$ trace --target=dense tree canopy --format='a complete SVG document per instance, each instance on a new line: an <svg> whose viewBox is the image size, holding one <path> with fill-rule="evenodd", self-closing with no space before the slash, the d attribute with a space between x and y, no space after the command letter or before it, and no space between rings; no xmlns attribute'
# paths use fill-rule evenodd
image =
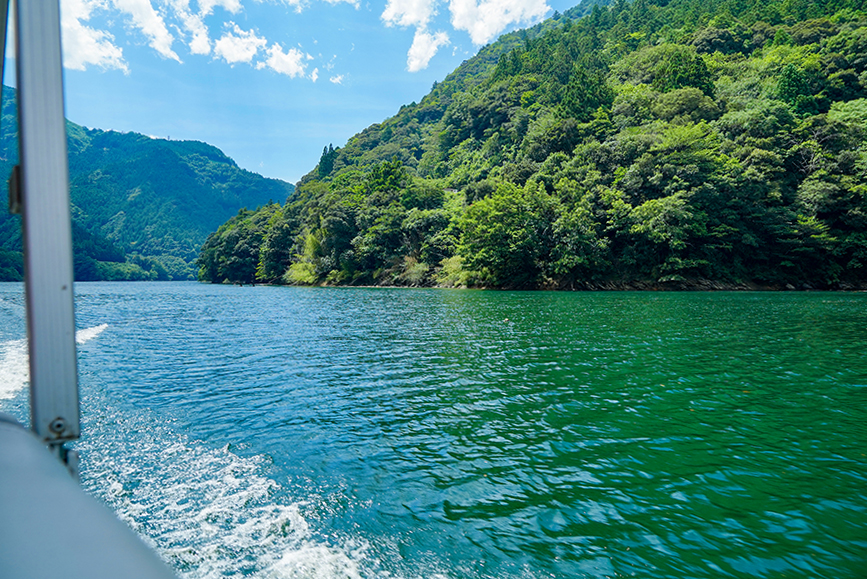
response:
<svg viewBox="0 0 867 579"><path fill-rule="evenodd" d="M638 283L664 284L703 281L783 287L863 287L867 282L867 13L862 1L850 0L767 2L737 0L639 0L589 2L530 29L502 37L431 89L422 102L402 107L397 115L354 136L341 148L325 148L319 167L303 178L283 208L262 207L264 230L250 236L259 260L240 280L210 270L210 252L226 229L243 228L239 221L228 222L202 250L201 280L315 284L475 285L492 287L573 288Z"/></svg>

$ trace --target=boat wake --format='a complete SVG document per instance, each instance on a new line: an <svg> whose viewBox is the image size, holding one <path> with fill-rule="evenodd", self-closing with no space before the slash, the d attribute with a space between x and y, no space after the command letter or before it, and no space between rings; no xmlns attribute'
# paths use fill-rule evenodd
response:
<svg viewBox="0 0 867 579"><path fill-rule="evenodd" d="M264 456L241 457L227 449L208 449L179 435L169 426L156 424L146 413L134 415L110 411L99 419L105 427L91 425L84 431L97 434L84 437L79 448L83 457L82 482L89 491L103 500L157 551L182 577L190 579L213 579L227 577L258 577L272 579L360 579L369 546L365 541L351 539L330 545L315 537L303 513L308 503L289 501L280 485L265 475L271 461Z"/></svg>
<svg viewBox="0 0 867 579"><path fill-rule="evenodd" d="M100 335L104 330L108 328L108 324L101 324L93 327L81 329L76 332L76 343L80 345L84 344Z"/></svg>
<svg viewBox="0 0 867 579"><path fill-rule="evenodd" d="M254 577L258 579L325 579L400 578L385 569L367 540L354 534L339 536L318 530L318 518L327 512L314 491L295 498L273 478L272 460L266 455L241 456L234 448L211 448L178 432L172 421L140 407L129 406L110 385L100 386L97 376L87 372L81 383L82 437L75 445L81 456L81 481L86 490L109 506L184 579L222 579L228 577ZM0 342L0 402L15 399L29 384L27 340L17 339ZM99 336L110 326L102 324L76 331L76 343L81 347Z"/></svg>
<svg viewBox="0 0 867 579"><path fill-rule="evenodd" d="M82 388L83 437L76 445L82 456L81 484L110 507L167 561L184 579L210 579L251 576L266 579L360 579L371 575L362 571L362 567L369 567L367 542L358 539L330 540L328 544L314 535L303 513L310 503L288 499L279 484L266 475L271 460L264 456L240 457L229 449L210 449L197 442L190 441L150 413L119 406L109 394L84 381ZM0 342L0 401L11 400L29 385L28 351L26 338ZM80 346L98 337L109 327L106 323L76 331L76 343Z"/></svg>
<svg viewBox="0 0 867 579"><path fill-rule="evenodd" d="M29 363L27 343L26 339L14 339L0 344L0 400L6 400L14 398L16 394L29 384ZM103 324L93 327L81 329L76 332L76 344L82 345L97 337L107 328L109 324Z"/></svg>
<svg viewBox="0 0 867 579"><path fill-rule="evenodd" d="M17 339L0 344L0 400L5 400L13 398L29 381L29 376L27 344L25 339Z"/></svg>

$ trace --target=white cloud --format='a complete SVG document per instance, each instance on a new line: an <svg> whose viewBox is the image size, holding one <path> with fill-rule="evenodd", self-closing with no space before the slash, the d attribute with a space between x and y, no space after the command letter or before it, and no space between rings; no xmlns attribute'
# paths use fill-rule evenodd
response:
<svg viewBox="0 0 867 579"><path fill-rule="evenodd" d="M89 65L129 72L121 46L109 30L116 32L111 17L121 14L128 31L134 30L144 35L148 45L164 58L182 62L172 45L176 39L189 47L189 52L194 55L212 54L230 64L247 63L260 70L269 69L292 78L305 77L315 81L333 73L334 60L322 62L310 73L308 62L314 58L299 48L283 49L284 44L269 41L254 28L244 31L227 16L244 12L243 0L61 0L65 67L84 71ZM448 0L451 22L455 30L466 31L477 46L491 41L509 27L539 22L550 10L546 0ZM437 0L387 0L380 17L387 27L411 27L415 29L413 41L407 53L407 71L414 72L425 69L440 49L450 44L449 32L428 30L437 12ZM207 23L212 19L224 19L220 39L212 40ZM102 31L91 26L91 15L97 11L104 11L108 24ZM271 0L300 11L313 0ZM360 0L321 0L332 5L347 3L360 8ZM343 74L329 77L331 83L342 84Z"/></svg>
<svg viewBox="0 0 867 579"><path fill-rule="evenodd" d="M206 16L212 13L214 7L219 6L232 14L236 14L242 10L242 6L240 0L198 0L199 10L199 16Z"/></svg>
<svg viewBox="0 0 867 579"><path fill-rule="evenodd" d="M184 22L192 36L189 44L191 53L205 55L209 54L211 47L207 29L201 19L197 16L191 15L190 20Z"/></svg>
<svg viewBox="0 0 867 579"><path fill-rule="evenodd" d="M388 0L386 7L381 15L381 19L385 22L387 26L414 26L424 29L427 25L432 17L435 13L433 0Z"/></svg>
<svg viewBox="0 0 867 579"><path fill-rule="evenodd" d="M169 0L170 5L173 7L178 17L191 37L189 44L191 53L194 54L206 55L210 53L211 48L208 30L203 21L203 14L195 14L191 12L189 5L189 0Z"/></svg>
<svg viewBox="0 0 867 579"><path fill-rule="evenodd" d="M162 16L157 13L151 4L151 0L113 0L115 7L130 17L133 26L138 29L149 38L149 45L165 58L169 58L180 62L180 58L171 48L174 39L168 30Z"/></svg>
<svg viewBox="0 0 867 579"><path fill-rule="evenodd" d="M416 27L414 38L407 55L407 69L411 72L417 72L427 67L431 59L436 53L440 47L449 43L448 35L444 32L431 33L427 32L427 27L430 21L435 14L435 0L389 0L381 17L387 26Z"/></svg>
<svg viewBox="0 0 867 579"><path fill-rule="evenodd" d="M332 4L347 3L353 5L357 10L360 6L359 0L325 0L327 3Z"/></svg>
<svg viewBox="0 0 867 579"><path fill-rule="evenodd" d="M78 70L85 70L88 65L95 65L107 69L116 69L128 74L129 70L123 56L122 49L114 45L114 38L111 34L85 26L82 21L88 21L94 9L105 7L99 0L64 0L61 4L61 20L64 66L69 69Z"/></svg>
<svg viewBox="0 0 867 579"><path fill-rule="evenodd" d="M511 24L520 23L529 24L542 20L549 9L545 0L482 0L478 3L474 0L450 0L451 21L454 28L468 32L473 43L477 45L482 45L491 41Z"/></svg>
<svg viewBox="0 0 867 579"><path fill-rule="evenodd" d="M431 34L423 30L417 30L415 34L413 42L407 54L407 68L409 72L417 72L426 68L429 62L441 46L447 45L449 41L448 35L444 32L439 32Z"/></svg>
<svg viewBox="0 0 867 579"><path fill-rule="evenodd" d="M260 48L264 48L268 42L265 38L257 36L254 30L244 31L231 21L228 25L232 27L232 30L225 32L221 38L214 43L214 54L232 64L239 62L251 63L252 59L258 52Z"/></svg>
<svg viewBox="0 0 867 579"><path fill-rule="evenodd" d="M305 7L307 7L309 3L307 0L283 0L283 3L290 7L294 7L296 13L301 13Z"/></svg>
<svg viewBox="0 0 867 579"><path fill-rule="evenodd" d="M304 75L306 65L304 61L312 58L309 54L305 54L300 50L296 48L290 48L286 53L282 52L282 47L278 44L274 44L268 50L268 58L263 62L257 63L256 68L261 69L267 67L281 74L285 74L291 78Z"/></svg>

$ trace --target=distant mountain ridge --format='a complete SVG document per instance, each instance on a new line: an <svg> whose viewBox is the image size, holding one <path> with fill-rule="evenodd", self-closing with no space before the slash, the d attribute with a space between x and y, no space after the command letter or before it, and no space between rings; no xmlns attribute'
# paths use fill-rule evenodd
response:
<svg viewBox="0 0 867 579"><path fill-rule="evenodd" d="M294 189L292 185L276 179L267 178L243 169L216 147L202 142L158 139L139 134L89 129L68 121L67 126L76 276L78 280L113 279L195 279L197 267L195 261L199 249L209 233L240 210L284 201ZM17 131L17 103L14 89L4 86L2 120L0 126L0 173L6 192L6 179L18 158ZM3 211L0 215L0 280L16 280L21 278L21 244L20 219Z"/></svg>

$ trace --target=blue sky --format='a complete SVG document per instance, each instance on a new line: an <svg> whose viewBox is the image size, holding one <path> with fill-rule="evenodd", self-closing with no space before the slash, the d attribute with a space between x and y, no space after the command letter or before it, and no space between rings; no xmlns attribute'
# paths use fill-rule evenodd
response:
<svg viewBox="0 0 867 579"><path fill-rule="evenodd" d="M202 140L218 147L248 170L293 182L315 167L324 145L340 146L365 127L395 114L401 105L422 99L432 85L503 33L530 25L577 4L575 0L61 0L67 118L91 128L133 131L161 138ZM15 68L8 60L6 84L14 84L8 74Z"/></svg>

